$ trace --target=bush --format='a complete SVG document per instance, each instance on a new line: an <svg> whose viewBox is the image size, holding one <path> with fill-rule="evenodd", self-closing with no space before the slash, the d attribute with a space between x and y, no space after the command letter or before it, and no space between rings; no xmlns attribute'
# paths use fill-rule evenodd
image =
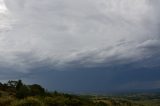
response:
<svg viewBox="0 0 160 106"><path fill-rule="evenodd" d="M46 97L45 96L44 101L47 106L67 106L65 103L66 99L62 97L55 97L57 98L50 97Z"/></svg>
<svg viewBox="0 0 160 106"><path fill-rule="evenodd" d="M67 106L81 106L82 104L80 100L75 98L71 99L68 99L66 102Z"/></svg>
<svg viewBox="0 0 160 106"><path fill-rule="evenodd" d="M4 98L0 98L0 106L10 106L11 102L13 102L15 99L11 97L2 97Z"/></svg>
<svg viewBox="0 0 160 106"><path fill-rule="evenodd" d="M44 106L44 105L39 99L31 97L28 97L28 98L17 101L13 102L11 106Z"/></svg>
<svg viewBox="0 0 160 106"><path fill-rule="evenodd" d="M103 102L100 102L96 103L96 106L109 106L109 105Z"/></svg>
<svg viewBox="0 0 160 106"><path fill-rule="evenodd" d="M29 86L30 89L30 93L32 96L36 96L40 95L41 96L45 94L45 89L39 85L38 84L34 84Z"/></svg>
<svg viewBox="0 0 160 106"><path fill-rule="evenodd" d="M16 97L20 99L24 98L28 96L29 96L30 92L28 87L24 85L23 85L17 90L16 95Z"/></svg>

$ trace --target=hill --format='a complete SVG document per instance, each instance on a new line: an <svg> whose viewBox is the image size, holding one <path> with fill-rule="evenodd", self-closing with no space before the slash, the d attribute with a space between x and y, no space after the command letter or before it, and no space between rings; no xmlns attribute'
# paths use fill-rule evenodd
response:
<svg viewBox="0 0 160 106"><path fill-rule="evenodd" d="M159 106L160 103L158 101L160 100L158 95L149 95L153 98L149 98L149 97L150 96L134 95L116 96L109 96L81 95L77 95L62 93L56 92L58 91L53 92L49 92L46 90L40 85L36 84L28 85L25 84L20 80L16 81L7 81L9 82L2 84L1 82L0 85L0 106L153 106ZM144 98L144 97L148 97L148 98Z"/></svg>

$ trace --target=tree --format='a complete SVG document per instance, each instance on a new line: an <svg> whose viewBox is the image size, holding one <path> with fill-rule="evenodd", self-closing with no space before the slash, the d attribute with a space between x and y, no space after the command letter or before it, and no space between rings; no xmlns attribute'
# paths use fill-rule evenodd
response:
<svg viewBox="0 0 160 106"><path fill-rule="evenodd" d="M40 95L44 95L45 93L45 89L39 85L38 84L34 84L29 86L31 95L33 96Z"/></svg>
<svg viewBox="0 0 160 106"><path fill-rule="evenodd" d="M9 80L7 83L8 86L11 87L16 88L18 81L15 81Z"/></svg>
<svg viewBox="0 0 160 106"><path fill-rule="evenodd" d="M16 93L16 97L20 99L23 98L24 98L30 95L30 91L28 87L25 85L21 85L23 86L20 86Z"/></svg>
<svg viewBox="0 0 160 106"><path fill-rule="evenodd" d="M23 84L21 80L18 80L16 87L16 90L18 90L22 87L20 86L23 86Z"/></svg>

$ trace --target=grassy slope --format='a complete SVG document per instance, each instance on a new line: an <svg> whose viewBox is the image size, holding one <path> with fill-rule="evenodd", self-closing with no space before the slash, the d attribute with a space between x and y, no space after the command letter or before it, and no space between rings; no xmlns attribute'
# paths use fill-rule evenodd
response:
<svg viewBox="0 0 160 106"><path fill-rule="evenodd" d="M160 94L156 93L150 94L152 93L146 94L136 93L128 95L110 96L109 97L105 96L101 96L85 95L77 95L67 94L55 92L51 93L52 92L46 92L42 86L35 84L31 85L27 85L23 84L20 80L18 81L11 81L5 84L0 84L0 106L160 106Z"/></svg>
<svg viewBox="0 0 160 106"><path fill-rule="evenodd" d="M152 94L151 96L152 96L153 99L150 99L151 97L144 98L140 95L128 96L121 96L117 97L113 96L109 97L101 96L79 96L66 94L58 93L59 94L50 93L49 95L45 96L33 96L27 97L23 99L18 99L13 95L9 92L5 91L0 91L1 96L0 99L0 106L160 106L160 100L158 97L156 100L157 94L154 98ZM138 99L135 99L136 98ZM67 104L69 105L66 105Z"/></svg>

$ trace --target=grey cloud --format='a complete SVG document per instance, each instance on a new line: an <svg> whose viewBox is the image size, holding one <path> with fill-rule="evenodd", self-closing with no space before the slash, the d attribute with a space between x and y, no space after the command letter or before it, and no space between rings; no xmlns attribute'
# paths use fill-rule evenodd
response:
<svg viewBox="0 0 160 106"><path fill-rule="evenodd" d="M8 10L8 17L7 21L2 21L3 25L10 26L9 31L0 34L3 39L0 46L2 52L0 53L1 63L0 67L13 67L23 73L31 72L32 69L39 67L47 66L58 70L69 68L86 67L109 67L113 65L124 65L130 63L142 62L146 59L153 57L156 53L156 57L160 53L159 48L160 47L159 40L159 30L157 30L159 27L159 20L157 20L159 16L158 6L159 2L148 0L122 0L118 1L108 0L80 0L82 1L74 0L27 0L5 0L5 3ZM4 27L3 30L9 29ZM7 66L4 64L8 64Z"/></svg>
<svg viewBox="0 0 160 106"><path fill-rule="evenodd" d="M142 68L146 63L146 66L151 67L154 63L155 67L157 63L158 64L159 59L156 63L152 61L156 60L156 57L158 60L158 56L160 52L160 44L158 40L148 40L138 44L134 42L126 42L124 41L117 45L111 47L100 49L97 48L97 49L82 51L83 52L74 53L61 61L64 65L66 65L74 67L78 66L79 67L110 67L118 65L121 65L132 64L136 66L134 67L138 66L138 68ZM145 62L146 60L150 60L150 62L149 63ZM137 63L140 64L142 65L137 65ZM61 65L59 66L64 66L62 65Z"/></svg>

